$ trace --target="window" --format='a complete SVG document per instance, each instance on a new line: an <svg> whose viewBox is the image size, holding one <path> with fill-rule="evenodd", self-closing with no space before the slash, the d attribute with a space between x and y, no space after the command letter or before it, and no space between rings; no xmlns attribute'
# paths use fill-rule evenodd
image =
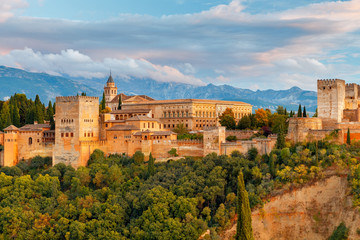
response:
<svg viewBox="0 0 360 240"><path fill-rule="evenodd" d="M64 137L64 133L61 133L61 137Z"/></svg>
<svg viewBox="0 0 360 240"><path fill-rule="evenodd" d="M71 137L75 136L73 135L75 134L71 133Z"/></svg>
<svg viewBox="0 0 360 240"><path fill-rule="evenodd" d="M154 123L152 123L152 128L154 128Z"/></svg>
<svg viewBox="0 0 360 240"><path fill-rule="evenodd" d="M118 136L114 135L114 139L117 139L117 137Z"/></svg>
<svg viewBox="0 0 360 240"><path fill-rule="evenodd" d="M28 140L28 144L31 145L32 145L32 140L31 136Z"/></svg>
<svg viewBox="0 0 360 240"><path fill-rule="evenodd" d="M70 135L67 133L64 135L67 137Z"/></svg>

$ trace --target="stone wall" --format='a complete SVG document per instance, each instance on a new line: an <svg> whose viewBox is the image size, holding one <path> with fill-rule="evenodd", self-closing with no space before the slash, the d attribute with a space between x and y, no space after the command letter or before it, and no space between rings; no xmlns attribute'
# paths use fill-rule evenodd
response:
<svg viewBox="0 0 360 240"><path fill-rule="evenodd" d="M241 153L245 154L252 148L256 148L261 155L265 154L269 154L275 146L276 144L277 138L275 137L270 137L265 139L257 138L256 138L252 140L246 141L226 142L221 144L221 154L228 155L229 155L234 151L238 151Z"/></svg>
<svg viewBox="0 0 360 240"><path fill-rule="evenodd" d="M318 118L300 118L294 117L289 119L288 138L293 142L299 142L306 141L308 136L309 130L321 130L323 129L322 124L322 119Z"/></svg>
<svg viewBox="0 0 360 240"><path fill-rule="evenodd" d="M226 130L226 137L231 136L236 136L238 140L248 139L256 133L259 131L251 130Z"/></svg>

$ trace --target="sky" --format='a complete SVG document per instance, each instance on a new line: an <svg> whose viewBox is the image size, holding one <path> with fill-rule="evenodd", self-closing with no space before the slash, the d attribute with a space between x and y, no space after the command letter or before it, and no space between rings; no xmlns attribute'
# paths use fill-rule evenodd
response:
<svg viewBox="0 0 360 240"><path fill-rule="evenodd" d="M0 65L19 68L34 72L45 72L50 74L72 78L106 78L111 70L114 78L150 78L163 82L179 82L198 85L214 84L219 85L226 84L241 88L256 89L286 89L296 86L309 90L316 90L316 79L342 78L348 82L360 83L360 0L342 1L302 0L295 1L283 0L151 0L100 0L0 0Z"/></svg>

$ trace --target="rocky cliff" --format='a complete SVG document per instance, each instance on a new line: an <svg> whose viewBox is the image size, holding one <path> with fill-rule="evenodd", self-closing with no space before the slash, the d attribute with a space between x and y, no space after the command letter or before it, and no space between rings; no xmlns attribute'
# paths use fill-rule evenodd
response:
<svg viewBox="0 0 360 240"><path fill-rule="evenodd" d="M323 239L327 239L332 233L335 228L343 221L350 230L350 235L349 239L360 239L360 235L357 234L357 229L360 228L360 215L359 210L352 207L352 197L348 195L349 189L346 175L342 176L334 175L310 185L297 190L294 190L270 199L268 203L265 204L263 208L253 211L252 216L254 235L255 239L260 240L270 240L306 239L310 240ZM223 239L230 239L235 234L236 228L236 224L231 230L227 231Z"/></svg>

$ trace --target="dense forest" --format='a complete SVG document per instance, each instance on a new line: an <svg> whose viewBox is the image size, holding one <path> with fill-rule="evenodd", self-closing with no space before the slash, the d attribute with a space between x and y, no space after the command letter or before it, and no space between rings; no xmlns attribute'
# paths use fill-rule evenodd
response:
<svg viewBox="0 0 360 240"><path fill-rule="evenodd" d="M37 94L34 102L32 99L28 99L25 94L14 94L9 100L5 101L0 101L0 131L12 124L17 127L21 127L27 124L32 124L36 121L39 123L43 123L46 121L51 124L52 129L54 129L55 125L53 117L55 112L55 102L53 105L50 100L47 106L47 108L40 100L39 96Z"/></svg>
<svg viewBox="0 0 360 240"><path fill-rule="evenodd" d="M237 177L242 170L252 209L261 206L264 199L278 189L300 185L323 176L323 171L330 166L350 169L349 180L353 189L354 205L360 206L360 165L358 161L360 154L359 144L345 145L336 145L327 140L311 143L292 145L287 144L284 148L274 150L268 155L259 155L256 149L250 149L246 156L235 151L229 156L211 154L201 159L196 159L188 157L177 161L169 161L165 163L158 163L151 157L146 163L140 151L132 157L118 155L104 156L103 152L97 150L92 154L87 167L72 168L61 163L51 167L51 159L36 157L27 162L20 162L17 166L0 168L0 239L196 239L210 228L211 235L205 239L218 239L218 234L228 227L235 218L236 208Z"/></svg>

